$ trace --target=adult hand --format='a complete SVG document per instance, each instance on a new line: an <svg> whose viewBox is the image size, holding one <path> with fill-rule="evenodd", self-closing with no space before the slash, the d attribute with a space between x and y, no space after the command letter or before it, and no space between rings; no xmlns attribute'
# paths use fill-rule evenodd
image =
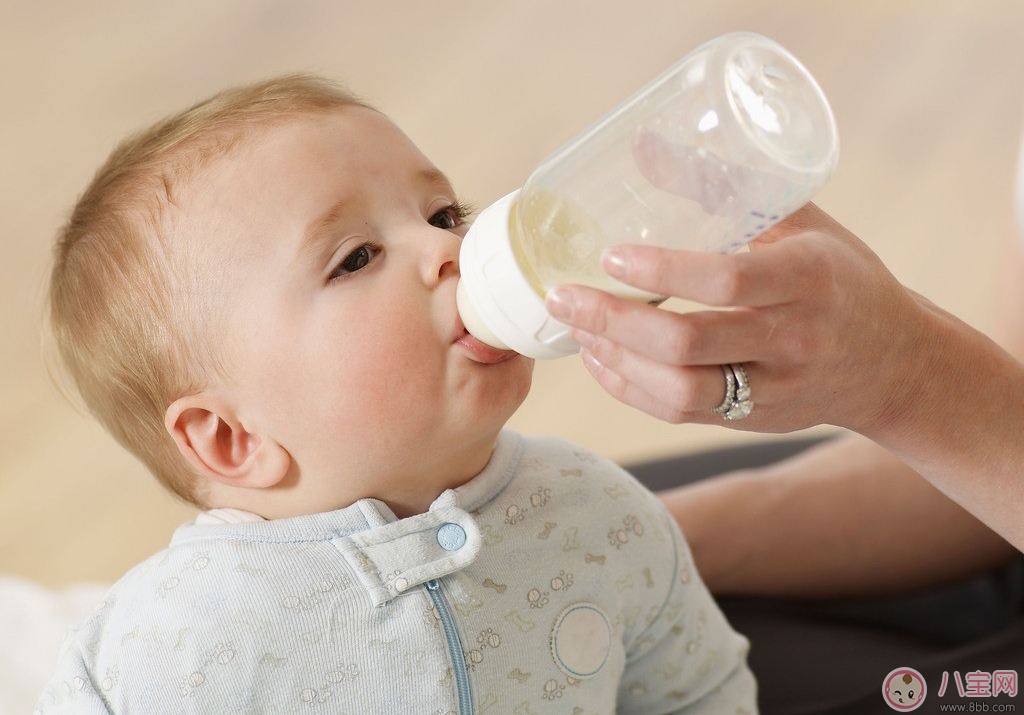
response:
<svg viewBox="0 0 1024 715"><path fill-rule="evenodd" d="M732 428L763 432L785 432L827 422L867 433L891 418L902 403L913 398L931 339L923 315L929 310L927 301L900 284L866 245L814 204L809 204L753 241L750 252L725 255L634 245L611 248L602 259L605 270L620 281L656 294L687 299L710 307L731 309L676 313L581 285L561 286L548 293L547 306L553 316L572 326L588 370L611 396L668 422L723 423L712 409L722 402L726 389L721 364L743 363L752 391L753 413L745 419L724 422Z"/></svg>

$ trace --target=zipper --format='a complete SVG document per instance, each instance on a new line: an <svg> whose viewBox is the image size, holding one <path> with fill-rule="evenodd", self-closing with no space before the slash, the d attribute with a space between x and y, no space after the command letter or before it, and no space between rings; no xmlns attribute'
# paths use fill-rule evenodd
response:
<svg viewBox="0 0 1024 715"><path fill-rule="evenodd" d="M460 715L472 715L472 705L468 671L459 635L446 598L437 579L431 579L425 584L440 617L452 661L459 701L459 709Z"/></svg>

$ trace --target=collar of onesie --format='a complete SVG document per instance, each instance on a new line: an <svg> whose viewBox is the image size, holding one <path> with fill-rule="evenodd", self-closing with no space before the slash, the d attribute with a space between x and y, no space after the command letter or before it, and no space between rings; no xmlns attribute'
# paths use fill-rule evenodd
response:
<svg viewBox="0 0 1024 715"><path fill-rule="evenodd" d="M460 570L474 561L481 547L481 533L472 514L500 494L515 474L523 449L523 438L515 432L501 430L487 466L477 475L460 487L446 490L437 497L426 512L399 520L384 502L371 498L361 499L343 509L282 519L267 520L232 509L231 519L223 519L218 509L178 528L171 539L171 547L190 542L213 539L274 543L321 542L330 543L347 561L368 593L374 605L379 606L413 587Z"/></svg>

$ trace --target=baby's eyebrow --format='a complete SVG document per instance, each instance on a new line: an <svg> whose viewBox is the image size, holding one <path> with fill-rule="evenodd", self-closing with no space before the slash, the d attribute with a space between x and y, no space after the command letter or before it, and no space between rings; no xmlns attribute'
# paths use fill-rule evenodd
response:
<svg viewBox="0 0 1024 715"><path fill-rule="evenodd" d="M330 238L332 228L344 217L351 201L345 197L336 202L323 214L308 225L304 233L296 255L296 259L302 259L316 253L326 240ZM436 168L430 167L421 169L413 175L413 182L422 185L432 185L452 191L452 184L445 174Z"/></svg>

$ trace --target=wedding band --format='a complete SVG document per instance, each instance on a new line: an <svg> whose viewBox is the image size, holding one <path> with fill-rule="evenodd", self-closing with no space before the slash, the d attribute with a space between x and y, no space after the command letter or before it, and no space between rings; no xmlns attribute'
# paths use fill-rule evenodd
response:
<svg viewBox="0 0 1024 715"><path fill-rule="evenodd" d="M717 414L726 415L730 409L734 406L736 399L736 377L729 365L722 365L721 368L725 378L725 396L722 403L711 410Z"/></svg>
<svg viewBox="0 0 1024 715"><path fill-rule="evenodd" d="M741 364L731 364L729 366L734 374L736 382L736 401L748 401L751 396L750 384L745 371Z"/></svg>
<svg viewBox="0 0 1024 715"><path fill-rule="evenodd" d="M732 404L723 412L724 419L732 421L743 419L751 414L754 404L751 400L751 387L745 370L741 364L731 364L723 366L723 370L727 367L732 374L735 387Z"/></svg>

